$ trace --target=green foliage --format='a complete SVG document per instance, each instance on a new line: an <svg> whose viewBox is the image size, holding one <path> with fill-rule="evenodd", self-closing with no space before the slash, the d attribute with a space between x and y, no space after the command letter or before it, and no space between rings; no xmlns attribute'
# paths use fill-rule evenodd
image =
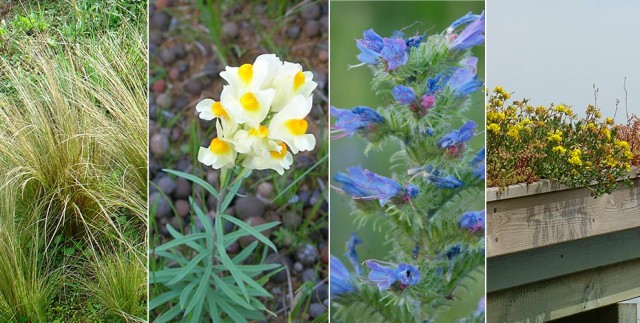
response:
<svg viewBox="0 0 640 323"><path fill-rule="evenodd" d="M549 107L534 107L528 104L528 100L517 101L507 104L511 96L500 87L496 87L489 99L487 109L487 138L488 160L487 167L488 185L502 187L522 182L530 183L542 178L555 180L572 188L583 187L592 190L595 197L613 191L618 185L617 180L628 174L634 155L628 142L617 138L619 126L615 125L612 118L601 119L601 113L595 106L588 106L586 118L578 119L571 108L562 104Z"/></svg>
<svg viewBox="0 0 640 323"><path fill-rule="evenodd" d="M247 322L247 320L265 320L264 312L269 312L258 298L270 298L271 294L263 287L269 276L257 277L266 272L274 273L282 267L278 264L252 264L252 256L260 242L276 252L276 247L262 232L276 227L280 222L272 222L253 227L246 223L224 213L235 196L243 179L249 174L245 171L239 172L234 181L229 184L230 178L226 173L221 176L222 184L219 192L209 184L190 174L169 170L164 171L186 179L203 188L222 201L218 205L213 226L205 210L191 198L190 204L199 222L203 224L205 232L199 232L195 225L191 226L190 233L182 234L168 224L167 228L174 239L152 249L152 255L165 259L165 265L150 274L149 283L161 287L162 293L154 295L149 304L150 311L162 305L169 308L156 318L156 322L165 322L173 320L182 315L181 321L200 322L205 316L217 320L231 320L235 322ZM257 239L232 258L225 249L243 236L252 236ZM223 226L228 221L238 227L235 231L224 233Z"/></svg>

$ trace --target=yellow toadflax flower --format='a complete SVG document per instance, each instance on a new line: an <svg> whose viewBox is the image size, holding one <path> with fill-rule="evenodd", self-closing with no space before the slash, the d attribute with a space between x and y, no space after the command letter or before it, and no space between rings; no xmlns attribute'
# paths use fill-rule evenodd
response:
<svg viewBox="0 0 640 323"><path fill-rule="evenodd" d="M288 170L293 162L292 154L287 149L287 145L280 141L269 153L268 157L256 155L249 155L242 165L248 168L261 170L264 169L273 169L281 175L284 175L284 170Z"/></svg>
<svg viewBox="0 0 640 323"><path fill-rule="evenodd" d="M308 123L304 118L309 114L312 106L312 97L306 97L299 95L291 100L282 110L275 115L269 124L269 138L280 140L287 144L293 153L297 153L300 151L311 151L315 146L316 140L312 134L306 134Z"/></svg>
<svg viewBox="0 0 640 323"><path fill-rule="evenodd" d="M295 96L300 95L307 97L311 96L313 90L317 87L317 83L313 81L313 73L309 71L302 71L302 65L288 62L284 62L284 64L273 81L273 86L276 91L276 95L271 105L273 112L277 112L283 109Z"/></svg>
<svg viewBox="0 0 640 323"><path fill-rule="evenodd" d="M219 121L216 125L218 136L212 140L208 148L200 147L198 154L198 160L208 166L218 169L224 167L230 167L234 165L237 154L234 148L234 144L224 136L229 135L229 131L224 131Z"/></svg>

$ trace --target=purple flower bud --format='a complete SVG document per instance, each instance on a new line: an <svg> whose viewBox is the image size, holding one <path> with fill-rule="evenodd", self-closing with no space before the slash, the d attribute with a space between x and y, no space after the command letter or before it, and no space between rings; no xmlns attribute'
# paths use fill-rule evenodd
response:
<svg viewBox="0 0 640 323"><path fill-rule="evenodd" d="M358 254L355 248L358 244L362 244L364 242L353 232L349 240L347 241L346 246L347 251L344 255L348 258L356 272L356 274L361 275L362 271L359 260Z"/></svg>
<svg viewBox="0 0 640 323"><path fill-rule="evenodd" d="M398 85L393 88L392 93L396 101L400 104L405 105L409 104L415 100L415 94L412 88L402 85Z"/></svg>
<svg viewBox="0 0 640 323"><path fill-rule="evenodd" d="M423 95L421 100L420 104L423 109L427 110L433 107L435 103L435 96L431 95Z"/></svg>
<svg viewBox="0 0 640 323"><path fill-rule="evenodd" d="M460 50L464 50L484 43L485 21L485 16L484 10L478 19L472 22L455 38L450 47L452 49Z"/></svg>

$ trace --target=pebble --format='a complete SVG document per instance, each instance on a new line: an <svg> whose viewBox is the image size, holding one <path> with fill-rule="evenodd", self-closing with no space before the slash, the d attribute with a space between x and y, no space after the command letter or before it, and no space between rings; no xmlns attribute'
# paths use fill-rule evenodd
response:
<svg viewBox="0 0 640 323"><path fill-rule="evenodd" d="M304 244L300 246L296 252L296 259L306 266L309 266L314 265L318 257L318 252L315 246L310 244Z"/></svg>
<svg viewBox="0 0 640 323"><path fill-rule="evenodd" d="M300 154L296 156L295 160L296 168L301 169L305 169L311 167L314 163L314 161L308 156L304 154Z"/></svg>
<svg viewBox="0 0 640 323"><path fill-rule="evenodd" d="M163 110L168 109L170 106L172 102L171 97L166 93L161 93L157 95L156 102L159 107Z"/></svg>
<svg viewBox="0 0 640 323"><path fill-rule="evenodd" d="M283 216L283 224L286 228L291 229L296 229L301 223L301 215L295 212L291 211L287 211Z"/></svg>
<svg viewBox="0 0 640 323"><path fill-rule="evenodd" d="M155 157L160 157L164 156L167 152L169 148L169 142L167 136L163 134L159 133L152 135L150 142L150 149L152 153Z"/></svg>
<svg viewBox="0 0 640 323"><path fill-rule="evenodd" d="M236 23L232 21L228 21L223 24L222 29L223 34L227 37L233 39L237 37L239 33L239 29L237 24Z"/></svg>
<svg viewBox="0 0 640 323"><path fill-rule="evenodd" d="M184 73L188 71L189 67L189 65L190 64L182 62L184 63L180 63L177 68L180 73Z"/></svg>
<svg viewBox="0 0 640 323"><path fill-rule="evenodd" d="M170 221L169 222L171 226L175 229L179 231L183 228L184 224L184 219L181 217L172 217Z"/></svg>
<svg viewBox="0 0 640 323"><path fill-rule="evenodd" d="M318 57L319 61L323 62L327 62L329 57L328 56L328 52L326 50L322 50L318 53Z"/></svg>
<svg viewBox="0 0 640 323"><path fill-rule="evenodd" d="M328 287L326 283L323 283L313 290L312 295L312 301L314 302L321 303L328 298Z"/></svg>
<svg viewBox="0 0 640 323"><path fill-rule="evenodd" d="M164 9L173 5L173 1L171 0L156 0L155 3L155 7L158 9Z"/></svg>
<svg viewBox="0 0 640 323"><path fill-rule="evenodd" d="M315 20L319 18L321 14L321 9L317 4L313 3L305 6L301 9L300 13L301 17L305 19Z"/></svg>
<svg viewBox="0 0 640 323"><path fill-rule="evenodd" d="M187 92L193 95L199 95L202 90L202 86L199 80L195 79L191 79L186 83L185 88Z"/></svg>
<svg viewBox="0 0 640 323"><path fill-rule="evenodd" d="M245 197L237 198L235 205L235 209L237 217L241 219L247 219L251 217L257 216L261 217L264 216L266 210L266 206L264 203L254 196L249 196Z"/></svg>
<svg viewBox="0 0 640 323"><path fill-rule="evenodd" d="M169 70L168 75L170 80L176 81L180 79L181 74L177 67L173 67Z"/></svg>
<svg viewBox="0 0 640 323"><path fill-rule="evenodd" d="M257 216L249 218L247 221L244 221L249 224L250 223L252 227L255 227L266 223L264 219L261 217ZM240 243L243 247L245 247L249 245L257 239L255 237L251 235L247 236L244 236L239 239ZM269 232L267 231L263 231L262 234L268 237L269 236Z"/></svg>
<svg viewBox="0 0 640 323"><path fill-rule="evenodd" d="M176 58L180 59L185 57L187 53L183 45L182 44L178 44L174 46L173 45L172 50Z"/></svg>
<svg viewBox="0 0 640 323"><path fill-rule="evenodd" d="M175 59L175 56L174 51L168 48L163 48L160 53L160 58L163 63L167 65L171 64Z"/></svg>
<svg viewBox="0 0 640 323"><path fill-rule="evenodd" d="M305 25L304 27L304 31L305 35L309 37L313 37L319 35L321 27L319 22L314 20L308 20Z"/></svg>
<svg viewBox="0 0 640 323"><path fill-rule="evenodd" d="M217 206L217 198L214 198L216 197L212 195L208 195L206 203L209 210L215 210Z"/></svg>
<svg viewBox="0 0 640 323"><path fill-rule="evenodd" d="M191 192L191 183L185 179L179 177L176 181L176 188L174 192L174 197L178 199L186 199L190 196ZM180 169L180 167L177 168Z"/></svg>
<svg viewBox="0 0 640 323"><path fill-rule="evenodd" d="M226 251L231 254L237 254L239 250L239 245L236 240L226 248Z"/></svg>
<svg viewBox="0 0 640 323"><path fill-rule="evenodd" d="M272 184L268 182L261 182L263 183L259 184L256 191L258 195L264 198L269 199L273 198L274 189Z"/></svg>
<svg viewBox="0 0 640 323"><path fill-rule="evenodd" d="M309 316L310 314L311 318L315 318L320 316L324 314L326 312L326 308L321 304L317 303L312 303L309 308Z"/></svg>
<svg viewBox="0 0 640 323"><path fill-rule="evenodd" d="M164 93L166 89L166 81L163 79L159 79L161 80L157 80L152 86L152 91L155 93Z"/></svg>
<svg viewBox="0 0 640 323"><path fill-rule="evenodd" d="M314 284L316 283L318 276L314 269L310 268L303 270L302 278L303 282L306 282L310 281Z"/></svg>
<svg viewBox="0 0 640 323"><path fill-rule="evenodd" d="M173 100L173 108L176 110L181 110L186 106L190 103L189 102L188 99L184 96L182 95L180 95Z"/></svg>
<svg viewBox="0 0 640 323"><path fill-rule="evenodd" d="M164 39L164 38L161 33L153 32L152 31L149 35L149 41L150 43L156 45L154 46L159 46L163 43ZM153 50L157 52L157 48ZM151 51L151 46L150 48L150 53ZM150 56L154 56L156 55L152 55Z"/></svg>
<svg viewBox="0 0 640 323"><path fill-rule="evenodd" d="M150 209L155 209L155 218L166 218L172 216L172 210L170 205L168 201L164 198L160 192L155 192L150 195L149 200Z"/></svg>
<svg viewBox="0 0 640 323"><path fill-rule="evenodd" d="M329 20L327 15L325 15L318 21L320 22L321 32L323 33L327 33L328 31L328 20Z"/></svg>
<svg viewBox="0 0 640 323"><path fill-rule="evenodd" d="M300 203L301 202L304 204L302 205L308 206L312 195L312 192L308 190L307 190L299 192Z"/></svg>
<svg viewBox="0 0 640 323"><path fill-rule="evenodd" d="M279 264L287 266L291 271L292 263L290 258L286 256L277 253L273 253L268 255L265 261L266 264ZM270 281L277 283L283 283L287 281L287 275L284 269L270 277ZM264 271L265 275L271 271Z"/></svg>
<svg viewBox="0 0 640 323"><path fill-rule="evenodd" d="M190 211L190 204L185 200L180 199L175 202L175 207L179 216L184 218L188 216Z"/></svg>
<svg viewBox="0 0 640 323"><path fill-rule="evenodd" d="M150 22L150 29L153 31L158 31L158 30L162 32L167 31L171 21L171 16L165 12L160 11L162 12L157 12L152 15Z"/></svg>
<svg viewBox="0 0 640 323"><path fill-rule="evenodd" d="M322 248L321 252L321 256L323 263L328 264L329 256L329 254L328 247L326 246Z"/></svg>
<svg viewBox="0 0 640 323"><path fill-rule="evenodd" d="M288 27L286 33L287 37L294 40L299 38L300 34L301 31L299 26L295 25L291 25L293 26Z"/></svg>
<svg viewBox="0 0 640 323"><path fill-rule="evenodd" d="M304 266L299 262L295 262L293 268L295 272L301 272L304 268Z"/></svg>
<svg viewBox="0 0 640 323"><path fill-rule="evenodd" d="M215 187L219 187L219 173L215 171L209 171L206 176L206 180L207 182Z"/></svg>
<svg viewBox="0 0 640 323"><path fill-rule="evenodd" d="M232 222L226 221L223 228L224 233L230 233L235 227L235 226Z"/></svg>
<svg viewBox="0 0 640 323"><path fill-rule="evenodd" d="M321 89L325 89L327 83L326 81L327 77L325 73L320 71L313 71L313 80L318 84L318 88Z"/></svg>
<svg viewBox="0 0 640 323"><path fill-rule="evenodd" d="M176 188L176 184L175 181L170 177L166 176L161 178L156 183L160 190L165 193L165 194L170 195L174 192Z"/></svg>
<svg viewBox="0 0 640 323"><path fill-rule="evenodd" d="M156 160L152 159L150 159L149 164L149 170L150 174L154 175L155 174L160 170L160 166Z"/></svg>

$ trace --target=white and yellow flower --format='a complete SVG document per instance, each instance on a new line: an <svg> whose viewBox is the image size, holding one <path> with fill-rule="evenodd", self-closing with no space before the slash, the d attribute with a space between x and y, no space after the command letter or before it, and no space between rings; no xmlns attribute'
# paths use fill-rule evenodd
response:
<svg viewBox="0 0 640 323"><path fill-rule="evenodd" d="M246 91L254 92L258 90L269 88L272 86L272 82L282 66L282 61L274 54L265 54L258 56L253 64L244 64L239 67L231 67L227 66L225 70L220 73L220 76L227 81L237 95L242 96Z"/></svg>
<svg viewBox="0 0 640 323"><path fill-rule="evenodd" d="M280 140L286 143L294 154L300 151L311 151L315 146L316 140L312 134L306 134L308 123L305 118L310 112L312 105L312 96L306 97L301 95L297 95L289 101L285 107L273 117L269 124L269 138Z"/></svg>
<svg viewBox="0 0 640 323"><path fill-rule="evenodd" d="M256 155L268 158L270 150L274 150L278 147L276 142L268 138L269 129L265 126L259 125L261 126L250 128L247 130L238 130L233 137L235 148L238 153Z"/></svg>
<svg viewBox="0 0 640 323"><path fill-rule="evenodd" d="M269 156L252 155L248 155L243 164L244 167L261 170L266 169L274 169L278 174L283 175L285 170L288 170L293 162L293 155L288 151L285 143L279 142L273 150L269 151Z"/></svg>
<svg viewBox="0 0 640 323"><path fill-rule="evenodd" d="M221 102L210 99L205 99L201 101L196 105L196 110L199 114L199 117L204 120L211 120L215 118L223 118L229 120L229 116L228 114L222 105Z"/></svg>
<svg viewBox="0 0 640 323"><path fill-rule="evenodd" d="M212 140L208 148L200 147L198 154L198 160L207 166L210 166L216 169L224 167L232 167L235 163L237 153L234 148L234 143L227 137L234 132L236 127L227 127L230 129L223 129L219 120L216 125L216 127L218 136Z"/></svg>
<svg viewBox="0 0 640 323"><path fill-rule="evenodd" d="M239 124L247 124L252 127L257 127L265 119L269 112L271 103L275 95L275 90L271 89L251 91L244 92L240 94L235 91L231 86L227 85L222 88L221 101L227 112L232 119Z"/></svg>
<svg viewBox="0 0 640 323"><path fill-rule="evenodd" d="M272 103L272 111L277 112L281 110L291 99L297 95L310 96L315 88L317 87L317 83L313 81L313 73L309 71L303 72L301 65L288 62L284 62L284 64L273 81L273 86L276 91L276 95Z"/></svg>

